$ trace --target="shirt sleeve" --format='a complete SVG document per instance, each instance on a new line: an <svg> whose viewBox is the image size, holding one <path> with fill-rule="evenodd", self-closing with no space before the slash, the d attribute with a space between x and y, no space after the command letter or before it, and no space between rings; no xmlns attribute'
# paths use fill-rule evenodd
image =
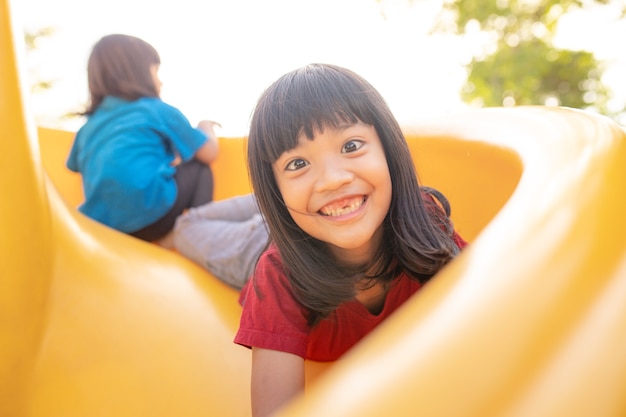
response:
<svg viewBox="0 0 626 417"><path fill-rule="evenodd" d="M207 135L201 130L192 126L187 118L183 115L181 111L176 108L165 103L164 104L166 111L162 113L162 117L161 122L163 126L164 135L168 140L175 151L180 157L184 161L191 159L197 151L208 139Z"/></svg>
<svg viewBox="0 0 626 417"><path fill-rule="evenodd" d="M261 257L256 267L254 275L243 290L240 298L243 308L239 329L233 342L249 348L256 347L285 352L297 355L304 358L306 355L309 330L305 315L305 309L295 300L290 289L290 285L284 272L279 254L275 248L270 248Z"/></svg>

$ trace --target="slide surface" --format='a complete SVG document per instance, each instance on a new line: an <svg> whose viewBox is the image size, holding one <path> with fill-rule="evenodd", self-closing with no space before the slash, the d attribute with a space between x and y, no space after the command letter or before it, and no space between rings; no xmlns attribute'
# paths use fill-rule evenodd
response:
<svg viewBox="0 0 626 417"><path fill-rule="evenodd" d="M604 117L565 108L523 107L478 110L422 124L406 131L422 184L437 187L451 199L454 225L472 245L401 310L336 363L307 363L307 394L282 409L281 416L605 416L626 416L626 164L626 136L623 129ZM249 416L249 351L232 343L240 314L236 292L177 254L119 233L83 217L75 208L81 202L80 179L62 166L73 134L35 127L25 103L20 68L22 34L11 17L9 0L0 0L0 10L0 193L0 415L22 417L135 416ZM217 199L249 192L244 138L221 138L222 153L215 167Z"/></svg>

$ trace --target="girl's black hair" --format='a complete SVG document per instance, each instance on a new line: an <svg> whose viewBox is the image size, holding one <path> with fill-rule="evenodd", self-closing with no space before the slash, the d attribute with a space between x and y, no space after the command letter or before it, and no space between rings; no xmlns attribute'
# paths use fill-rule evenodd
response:
<svg viewBox="0 0 626 417"><path fill-rule="evenodd" d="M114 96L131 101L144 97L159 97L158 87L155 85L151 71L151 66L160 64L160 56L154 47L143 40L133 36L121 34L111 34L103 37L95 44L88 60L87 73L90 99L87 109L83 114L92 115L101 103L105 96Z"/></svg>
<svg viewBox="0 0 626 417"><path fill-rule="evenodd" d="M271 238L279 251L295 297L309 312L308 321L311 326L325 318L341 304L354 298L357 285L366 286L379 282L388 283L403 271L420 282L426 282L459 251L452 237L452 227L447 216L430 196L425 199L419 184L408 145L399 125L381 95L364 79L350 70L329 64L311 64L286 74L273 83L261 96L252 116L248 145L248 162L252 185L262 212L267 222ZM359 121L374 127L383 146L391 178L392 188L392 199L389 211L383 223L383 244L369 264L347 267L337 263L326 243L312 237L296 225L288 211L274 177L272 165L282 153L295 147L301 134L312 140L316 132ZM444 196L434 194L445 207L447 203Z"/></svg>

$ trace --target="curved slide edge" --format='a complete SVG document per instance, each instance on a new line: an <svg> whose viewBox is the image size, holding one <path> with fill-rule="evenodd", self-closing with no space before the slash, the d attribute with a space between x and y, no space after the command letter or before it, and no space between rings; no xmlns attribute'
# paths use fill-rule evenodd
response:
<svg viewBox="0 0 626 417"><path fill-rule="evenodd" d="M620 416L626 414L626 302L626 217L626 138L624 130L606 118L574 110L558 108L524 108L483 110L418 127L415 134L430 135L443 133L461 138L480 139L517 150L525 168L519 184L507 204L459 258L388 322L360 344L301 399L287 408L281 416L468 416Z"/></svg>

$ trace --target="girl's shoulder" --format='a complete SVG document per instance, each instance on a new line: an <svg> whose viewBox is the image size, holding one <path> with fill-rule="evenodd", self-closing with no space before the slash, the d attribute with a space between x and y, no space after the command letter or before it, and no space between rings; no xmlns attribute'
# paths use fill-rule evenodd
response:
<svg viewBox="0 0 626 417"><path fill-rule="evenodd" d="M177 125L183 121L188 122L186 116L177 107L165 102L161 98L155 97L143 97L134 102L138 105L151 112L156 116Z"/></svg>
<svg viewBox="0 0 626 417"><path fill-rule="evenodd" d="M450 218L451 212L451 207L449 202L445 195L438 190L431 187L422 186L420 188L427 212L432 218L436 220L437 224L451 236L458 249L462 249L466 247L467 243L456 231Z"/></svg>
<svg viewBox="0 0 626 417"><path fill-rule="evenodd" d="M255 271L255 275L262 279L269 276L275 277L278 272L282 272L281 276L285 275L284 271L282 258L277 247L272 242L268 247L260 256Z"/></svg>
<svg viewBox="0 0 626 417"><path fill-rule="evenodd" d="M115 114L126 114L130 112L140 112L149 113L153 111L160 112L173 107L163 102L160 98L154 97L142 97L132 101L120 97L112 96L106 96L93 114L88 118L97 118L104 115Z"/></svg>
<svg viewBox="0 0 626 417"><path fill-rule="evenodd" d="M283 299L284 301L292 295L291 286L286 275L280 253L275 245L270 244L268 248L261 254L257 263L251 279L247 282L242 290L240 297L240 303L245 305L245 300L251 295L259 300L264 299L278 300Z"/></svg>
<svg viewBox="0 0 626 417"><path fill-rule="evenodd" d="M150 108L167 109L174 108L174 107L165 102L159 97L142 97L133 102L137 106L149 107Z"/></svg>

